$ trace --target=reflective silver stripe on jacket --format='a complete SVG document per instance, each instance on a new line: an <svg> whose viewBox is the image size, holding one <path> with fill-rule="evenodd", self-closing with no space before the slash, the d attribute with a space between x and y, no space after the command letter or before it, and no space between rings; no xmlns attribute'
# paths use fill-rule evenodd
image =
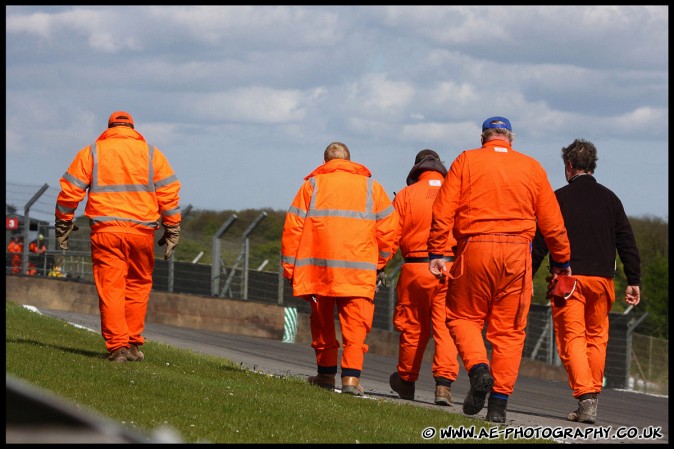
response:
<svg viewBox="0 0 674 449"><path fill-rule="evenodd" d="M148 180L147 184L124 184L101 186L98 182L98 160L96 156L96 143L94 142L90 147L93 162L92 179L89 189L89 193L112 192L134 192L138 191L155 192L155 183L153 182L154 174L154 168L152 162L154 154L154 146L147 143L148 151ZM160 225L158 221L145 221L137 220L126 217L104 216L94 216L89 219L91 226L101 223L117 221L128 222L151 228L156 228ZM164 180L159 181L157 184L166 185L178 178L173 175ZM170 211L172 215L179 212L179 208L175 211Z"/></svg>
<svg viewBox="0 0 674 449"><path fill-rule="evenodd" d="M307 258L296 261L295 265L296 267L312 265L315 266L320 266L332 268L346 268L351 269L372 270L376 270L377 265L372 263L366 262L340 260L336 260L317 258Z"/></svg>
<svg viewBox="0 0 674 449"><path fill-rule="evenodd" d="M374 178L368 178L367 183L365 211L358 211L338 209L321 209L317 210L315 207L318 190L315 177L311 177L308 181L313 188L308 211L305 211L293 206L289 208L288 213L297 215L303 219L310 217L331 217L350 218L362 220L377 221L382 219L393 213L394 209L392 205L379 213L373 212L374 206L373 192ZM281 260L286 263L296 267L313 265L334 268L342 268L377 271L377 264L356 261L313 258L306 258L297 260L293 257L287 256L282 256ZM391 252L378 252L381 257L388 258Z"/></svg>
<svg viewBox="0 0 674 449"><path fill-rule="evenodd" d="M92 180L89 189L89 193L112 192L131 192L138 191L155 192L155 186L153 181L154 175L154 168L152 163L154 152L154 147L146 143L148 150L149 161L148 166L148 184L125 184L100 186L98 182L98 161L96 157L96 143L94 142L90 147L91 154L93 159L93 163Z"/></svg>

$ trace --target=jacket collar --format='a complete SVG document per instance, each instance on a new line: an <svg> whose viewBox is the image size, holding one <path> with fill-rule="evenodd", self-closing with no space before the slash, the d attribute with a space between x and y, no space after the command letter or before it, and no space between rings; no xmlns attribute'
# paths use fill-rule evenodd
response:
<svg viewBox="0 0 674 449"><path fill-rule="evenodd" d="M306 180L317 175L338 172L344 172L351 173L368 177L371 177L371 171L363 165L350 161L342 159L334 159L321 165L315 169L308 175L304 179Z"/></svg>

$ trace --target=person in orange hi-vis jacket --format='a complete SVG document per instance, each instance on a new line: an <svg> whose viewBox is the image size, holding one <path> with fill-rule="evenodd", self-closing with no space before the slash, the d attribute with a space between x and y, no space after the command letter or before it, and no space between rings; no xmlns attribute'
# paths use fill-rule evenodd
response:
<svg viewBox="0 0 674 449"><path fill-rule="evenodd" d="M390 258L397 224L397 215L390 200L383 187L371 177L371 171L364 166L351 161L349 148L341 142L333 142L324 150L324 163L307 175L287 212L282 235L282 255L283 276L292 284L293 295L309 301L311 308L310 327L317 365L317 375L307 378L310 384L330 389L335 389L339 346L334 317L336 306L341 329L343 349L341 360L342 393L360 396L365 393L360 381L365 353L369 350L365 340L371 329L374 316L374 297L378 280L385 279L384 267Z"/></svg>
<svg viewBox="0 0 674 449"><path fill-rule="evenodd" d="M37 239L31 241L29 245L29 251L35 255L30 257L28 264L27 274L33 276L38 274L39 270L42 270L42 274L45 274L45 259L46 249L45 239L43 234L39 234Z"/></svg>
<svg viewBox="0 0 674 449"><path fill-rule="evenodd" d="M632 307L640 304L641 261L634 233L621 201L615 193L599 183L593 175L597 164L597 149L592 142L582 139L575 139L571 144L561 150L567 184L555 191L569 235L572 251L571 261L576 282L574 289L568 299L550 295L552 316L558 353L567 373L569 384L579 408L567 414L567 420L594 424L597 418L598 398L603 388L607 346L609 339L609 313L616 299L614 280L616 272L616 252L619 256L627 282L625 293L625 302ZM532 259L533 277L548 252L546 243L538 231L533 243Z"/></svg>
<svg viewBox="0 0 674 449"><path fill-rule="evenodd" d="M11 274L17 274L21 273L22 265L22 255L24 246L24 237L20 234L13 234L10 242L8 245L7 250L11 257Z"/></svg>
<svg viewBox="0 0 674 449"><path fill-rule="evenodd" d="M425 148L417 154L406 180L407 186L395 195L393 203L400 219L396 237L396 245L393 249L394 255L399 245L404 260L396 286L397 300L393 320L394 327L400 332L397 370L390 376L389 382L392 389L403 399L414 400L415 383L418 378L425 350L432 334L435 345L432 362L432 372L435 382L435 405L452 406L451 386L458 376L459 366L456 347L446 324L446 302L447 286L446 277L439 281L428 270L429 261L427 243L432 215L432 206L447 173L447 169L436 152ZM454 260L453 246L457 243L450 235L443 254L448 265Z"/></svg>
<svg viewBox="0 0 674 449"><path fill-rule="evenodd" d="M134 129L134 120L128 112L116 111L110 115L107 128L94 142L79 151L60 181L61 189L56 202L56 238L60 248L67 251L69 234L78 229L73 220L78 204L88 195L84 214L89 218L93 274L99 298L99 308L101 316L101 331L108 354L107 359L113 362L142 361L145 355L138 349L144 342L143 332L149 297L151 291L155 252L155 231L162 225L165 231L159 241L160 246L166 245L165 260L170 257L179 241L181 214L179 206L179 193L181 185L165 156L157 147L147 143L144 137Z"/></svg>
<svg viewBox="0 0 674 449"><path fill-rule="evenodd" d="M505 423L508 397L512 394L518 375L525 338L525 331L532 293L532 242L538 224L552 257L552 275L571 274L569 242L561 211L545 171L537 160L512 149L514 135L510 122L505 117L492 117L482 122L482 147L464 151L453 162L433 206L433 217L428 243L430 271L437 276L447 275L449 279L447 302L447 324L470 379L470 389L463 403L463 413L475 416L484 406L486 395L490 393L486 421ZM456 260L448 272L443 257L450 231L457 240ZM482 333L487 322L486 337L493 349L490 365Z"/></svg>

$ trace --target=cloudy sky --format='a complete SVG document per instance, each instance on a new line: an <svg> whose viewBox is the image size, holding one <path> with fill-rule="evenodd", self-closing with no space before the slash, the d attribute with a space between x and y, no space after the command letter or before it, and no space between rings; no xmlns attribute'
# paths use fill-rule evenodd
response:
<svg viewBox="0 0 674 449"><path fill-rule="evenodd" d="M305 176L322 163L323 150L331 141L343 141L351 150L352 160L366 165L391 196L402 188L417 151L426 148L436 149L448 166L462 150L479 147L481 121L496 114L510 119L516 134L514 148L541 161L555 190L566 183L559 151L578 137L594 141L600 154L595 178L620 196L628 215L668 218L668 6L234 6L6 6L6 182L59 188L59 179L79 150L94 141L106 127L109 113L122 109L133 114L138 132L164 152L182 182L181 205L203 210L287 209Z"/></svg>

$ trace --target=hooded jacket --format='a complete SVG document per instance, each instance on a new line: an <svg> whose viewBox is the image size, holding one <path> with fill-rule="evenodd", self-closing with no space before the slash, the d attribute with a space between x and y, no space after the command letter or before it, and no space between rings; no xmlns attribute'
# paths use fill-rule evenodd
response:
<svg viewBox="0 0 674 449"><path fill-rule="evenodd" d="M78 205L89 190L84 214L89 218L92 232L124 232L138 234L152 233L159 227L160 217L165 226L180 225L179 192L181 185L163 153L154 146L148 144L140 133L128 127L118 126L105 130L94 143L80 150L67 170L60 180L61 190L57 198L56 217L71 222Z"/></svg>
<svg viewBox="0 0 674 449"><path fill-rule="evenodd" d="M315 295L337 297L360 297L374 299L377 270L383 269L390 258L397 224L397 215L388 196L382 186L371 177L371 172L363 165L343 159L333 159L318 167L310 173L296 195L287 213L282 236L282 261L284 277L291 280L294 296Z"/></svg>
<svg viewBox="0 0 674 449"><path fill-rule="evenodd" d="M438 159L431 157L426 157L412 167L406 181L408 186L397 193L393 202L399 217L399 224L396 236L396 245L393 250L394 255L399 245L403 258L428 258L427 241L431 224L432 216L429 212L447 173L447 169ZM454 255L452 247L456 245L456 241L450 233L446 242L446 250L440 254L450 257Z"/></svg>

